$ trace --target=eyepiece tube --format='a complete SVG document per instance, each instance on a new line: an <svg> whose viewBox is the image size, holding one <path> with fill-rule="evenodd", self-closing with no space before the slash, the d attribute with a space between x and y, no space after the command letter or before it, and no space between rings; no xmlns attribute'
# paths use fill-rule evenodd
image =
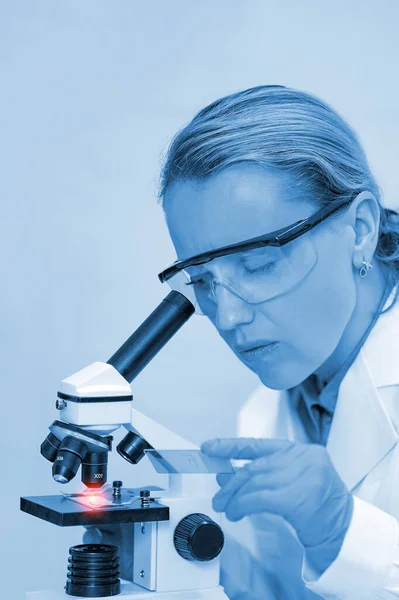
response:
<svg viewBox="0 0 399 600"><path fill-rule="evenodd" d="M168 295L139 327L107 362L113 366L129 382L133 381L136 377L191 316L195 310L193 304L183 295L176 291L171 291Z"/></svg>

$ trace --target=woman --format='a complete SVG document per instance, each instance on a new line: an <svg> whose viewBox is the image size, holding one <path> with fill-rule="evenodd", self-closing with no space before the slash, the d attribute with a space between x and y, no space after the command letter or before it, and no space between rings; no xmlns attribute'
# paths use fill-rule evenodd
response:
<svg viewBox="0 0 399 600"><path fill-rule="evenodd" d="M355 134L334 110L312 95L280 86L261 86L222 98L205 107L177 134L168 151L162 174L161 199L179 262L159 275L161 280L195 297L199 311L208 317L238 358L258 375L263 384L240 411L238 439L207 441L201 449L211 455L248 460L234 476L218 478L221 488L214 500L215 509L225 514L231 535L222 557L224 585L229 598L349 598L390 598L399 596L399 552L398 543L399 493L398 478L399 370L397 363L399 312L396 301L399 266L399 228L393 212L382 207L380 193Z"/></svg>

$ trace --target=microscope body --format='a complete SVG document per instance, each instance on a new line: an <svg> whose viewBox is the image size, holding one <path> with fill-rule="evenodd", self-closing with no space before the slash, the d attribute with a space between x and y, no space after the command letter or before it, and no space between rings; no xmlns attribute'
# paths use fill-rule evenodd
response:
<svg viewBox="0 0 399 600"><path fill-rule="evenodd" d="M220 516L212 509L212 497L216 490L215 476L211 474L190 474L170 473L168 490L151 491L151 497L169 508L169 520L136 521L134 525L133 548L133 571L130 578L132 582L122 582L121 594L125 600L158 597L167 600L175 598L202 600L221 600L227 598L219 584L220 569L219 554L223 539L220 526ZM50 429L58 435L62 429L60 422L65 424L69 438L80 438L93 434L98 438L108 439L110 434L122 426L131 434L144 441L148 449L198 451L198 446L184 439L134 408L130 385L114 367L107 363L95 362L60 383L57 404L61 420L54 422ZM28 592L27 600L56 600L69 597L64 591ZM93 483L100 489L103 484L103 469L99 468L98 472L91 473ZM199 532L198 526L203 529L196 548L190 542L190 533ZM108 523L113 524L113 513L105 507ZM57 458L53 461L57 467Z"/></svg>
<svg viewBox="0 0 399 600"><path fill-rule="evenodd" d="M94 555L101 551L100 544L72 547L65 590L27 593L28 600L60 600L68 597L99 598L121 595L125 600L158 597L165 600L221 600L227 598L219 582L219 556L225 542L219 516L212 510L212 499L216 486L214 471L195 469L200 452L197 446L181 437L134 408L130 383L194 312L194 305L182 294L172 291L107 362L96 362L61 381L56 405L60 417L49 426L50 432L41 446L41 454L53 464L53 479L62 485L72 480L81 467L81 477L86 489L83 493L21 498L21 510L59 526L84 525L93 526L134 523L134 533L132 537L133 565L130 581L121 581L113 574L118 573L117 558L112 557L113 581L108 581L101 557ZM122 426L128 431L117 447L118 454L134 466L149 452L162 459L162 452L180 451L188 458L189 468L182 471L169 464L169 485L167 490L120 490L121 482L114 481L113 491L106 487L108 455L112 448L112 433ZM103 575L109 587L101 585ZM114 552L109 545L103 552ZM106 593L96 593L106 588ZM80 552L88 552L83 558Z"/></svg>

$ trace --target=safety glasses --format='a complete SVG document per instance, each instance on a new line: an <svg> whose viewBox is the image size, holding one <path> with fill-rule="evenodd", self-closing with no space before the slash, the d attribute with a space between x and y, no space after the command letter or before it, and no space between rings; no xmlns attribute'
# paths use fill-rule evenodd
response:
<svg viewBox="0 0 399 600"><path fill-rule="evenodd" d="M216 311L219 294L223 293L223 288L247 302L256 304L261 303L285 293L303 280L317 262L317 252L310 231L327 218L347 208L351 202L351 198L339 203L326 206L307 218L273 232L244 241L199 254L181 261L177 261L158 275L161 282L168 282L171 288L181 292L193 302L197 313L212 316Z"/></svg>

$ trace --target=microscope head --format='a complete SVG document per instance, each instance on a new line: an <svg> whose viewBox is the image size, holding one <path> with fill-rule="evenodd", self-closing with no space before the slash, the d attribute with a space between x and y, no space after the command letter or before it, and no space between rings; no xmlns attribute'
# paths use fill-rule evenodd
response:
<svg viewBox="0 0 399 600"><path fill-rule="evenodd" d="M100 488L107 480L108 451L111 451L113 438L110 434L124 423L130 422L131 403L133 399L129 383L117 371L111 364L96 362L62 381L59 389L56 407L60 414L60 419L53 422L49 428L50 432L41 446L41 454L53 464L52 473L56 482L65 484L73 479L82 465L81 480L88 488Z"/></svg>

